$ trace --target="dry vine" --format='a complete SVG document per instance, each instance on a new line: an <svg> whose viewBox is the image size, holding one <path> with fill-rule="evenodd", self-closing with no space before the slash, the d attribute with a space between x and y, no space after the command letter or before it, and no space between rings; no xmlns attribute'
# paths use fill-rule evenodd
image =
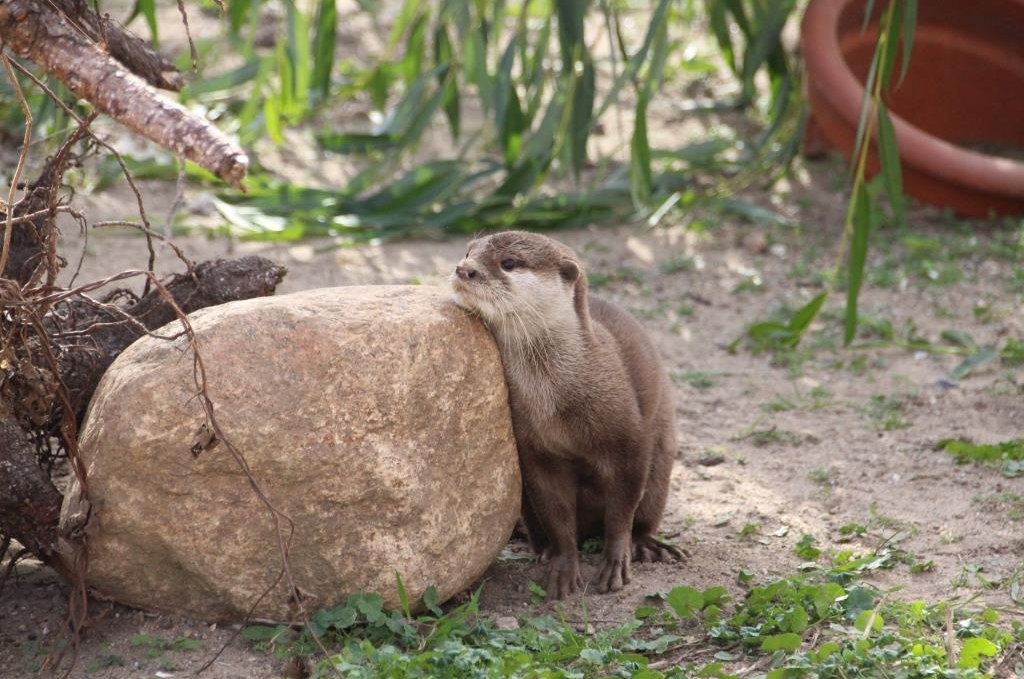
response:
<svg viewBox="0 0 1024 679"><path fill-rule="evenodd" d="M89 127L100 112L238 186L248 164L245 154L211 125L157 94L154 87L180 89L181 76L151 48L79 0L0 0L0 60L25 115L26 127L17 166L3 210L0 265L0 558L9 557L0 588L19 560L31 554L56 570L72 585L63 640L44 664L48 672L69 674L76 662L79 637L88 620L88 546L84 529L89 516L87 474L77 446L77 434L86 405L104 370L129 343L144 335L170 341L185 336L193 358L193 383L212 439L224 444L274 524L281 564L277 577L253 604L249 614L284 580L301 621L309 623L302 593L292 577L289 554L294 525L260 488L244 456L220 425L208 389L206 368L187 314L196 309L234 299L272 294L286 271L259 257L193 263L181 250L152 230L141 194L122 157ZM78 271L65 288L57 284L58 271L67 264L58 253L58 215L70 216L88 234L88 224L61 193L64 172L99 150L113 154L136 198L140 222L99 222L92 227L131 226L145 233L149 255L146 268L119 272L98 280L74 286ZM32 138L32 119L18 73L39 89L74 120L74 128L30 185L21 184ZM93 113L81 117L10 52L32 61L96 107ZM79 507L67 507L58 533L62 497L50 477L58 465L66 465L82 492ZM185 266L185 272L162 281L154 273L155 241L165 244ZM120 287L98 299L92 293L138 277L146 281L140 296ZM174 322L181 330L168 336L156 330Z"/></svg>

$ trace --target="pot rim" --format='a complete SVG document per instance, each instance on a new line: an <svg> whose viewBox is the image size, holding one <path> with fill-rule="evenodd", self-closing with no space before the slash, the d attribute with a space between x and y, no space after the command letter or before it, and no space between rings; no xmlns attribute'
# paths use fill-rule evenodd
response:
<svg viewBox="0 0 1024 679"><path fill-rule="evenodd" d="M928 133L907 121L894 111L890 111L901 159L907 164L953 183L970 186L988 193L993 192L1024 199L1024 164L1011 159L988 155L966 149L942 138ZM855 127L860 111L864 88L854 75L841 51L838 37L839 19L844 8L854 0L811 0L801 23L800 37L807 76L807 84L850 124ZM1024 4L1024 0L1004 0L1011 4ZM844 114L851 111L856 113L852 120ZM873 137L877 138L877 129L873 129Z"/></svg>

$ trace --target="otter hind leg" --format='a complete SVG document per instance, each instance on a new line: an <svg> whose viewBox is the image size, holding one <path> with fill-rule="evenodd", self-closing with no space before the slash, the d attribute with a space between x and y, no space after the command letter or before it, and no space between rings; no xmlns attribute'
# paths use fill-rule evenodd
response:
<svg viewBox="0 0 1024 679"><path fill-rule="evenodd" d="M632 534L632 560L639 562L652 562L681 560L689 555L684 550L658 539L655 535L660 525L667 501L673 465L676 457L677 443L674 428L669 419L664 433L656 445L653 453L651 467L643 497L638 507L634 520Z"/></svg>

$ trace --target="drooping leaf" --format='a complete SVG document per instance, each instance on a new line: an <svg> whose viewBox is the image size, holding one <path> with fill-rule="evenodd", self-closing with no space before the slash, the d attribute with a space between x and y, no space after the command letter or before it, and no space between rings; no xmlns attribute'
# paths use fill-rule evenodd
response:
<svg viewBox="0 0 1024 679"><path fill-rule="evenodd" d="M443 101L443 105L453 138L458 139L460 130L461 108L458 86L458 80L454 74L455 59L453 47L445 24L439 24L435 30L434 35L435 65L448 65L452 76L438 74L439 85L443 85L445 89Z"/></svg>
<svg viewBox="0 0 1024 679"><path fill-rule="evenodd" d="M847 295L844 325L844 345L849 345L856 335L859 294L866 260L871 223L870 201L866 187L862 184L857 184L853 199L855 203L852 215L852 229L847 266Z"/></svg>
<svg viewBox="0 0 1024 679"><path fill-rule="evenodd" d="M634 128L630 148L630 163L629 167L630 185L634 204L639 208L647 204L651 197L652 187L651 153L647 133L647 97L644 93L638 97L634 122Z"/></svg>
<svg viewBox="0 0 1024 679"><path fill-rule="evenodd" d="M330 92L331 77L335 56L337 13L336 0L319 0L314 41L312 85L320 93L321 97L326 98Z"/></svg>
<svg viewBox="0 0 1024 679"><path fill-rule="evenodd" d="M995 347L989 346L983 348L968 356L951 371L950 377L955 380L962 379L978 368L994 361L999 355L998 351Z"/></svg>
<svg viewBox="0 0 1024 679"><path fill-rule="evenodd" d="M902 183L902 171L899 150L893 124L891 120L886 106L880 103L878 107L878 137L879 155L886 189L896 222L898 227L905 227L904 202Z"/></svg>
<svg viewBox="0 0 1024 679"><path fill-rule="evenodd" d="M918 0L904 0L903 4L902 27L903 31L902 52L902 61L899 82L902 82L905 78L909 67L914 40L917 18Z"/></svg>
<svg viewBox="0 0 1024 679"><path fill-rule="evenodd" d="M159 49L159 29L156 14L156 4L155 0L136 0L132 10L128 18L125 23L127 25L137 17L142 15L147 23L154 48Z"/></svg>

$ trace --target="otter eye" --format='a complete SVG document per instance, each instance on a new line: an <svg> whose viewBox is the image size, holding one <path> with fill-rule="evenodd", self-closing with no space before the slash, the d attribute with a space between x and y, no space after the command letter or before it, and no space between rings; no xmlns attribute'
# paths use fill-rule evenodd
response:
<svg viewBox="0 0 1024 679"><path fill-rule="evenodd" d="M506 271L512 271L516 266L516 261L510 258L505 258L500 263L501 268Z"/></svg>

